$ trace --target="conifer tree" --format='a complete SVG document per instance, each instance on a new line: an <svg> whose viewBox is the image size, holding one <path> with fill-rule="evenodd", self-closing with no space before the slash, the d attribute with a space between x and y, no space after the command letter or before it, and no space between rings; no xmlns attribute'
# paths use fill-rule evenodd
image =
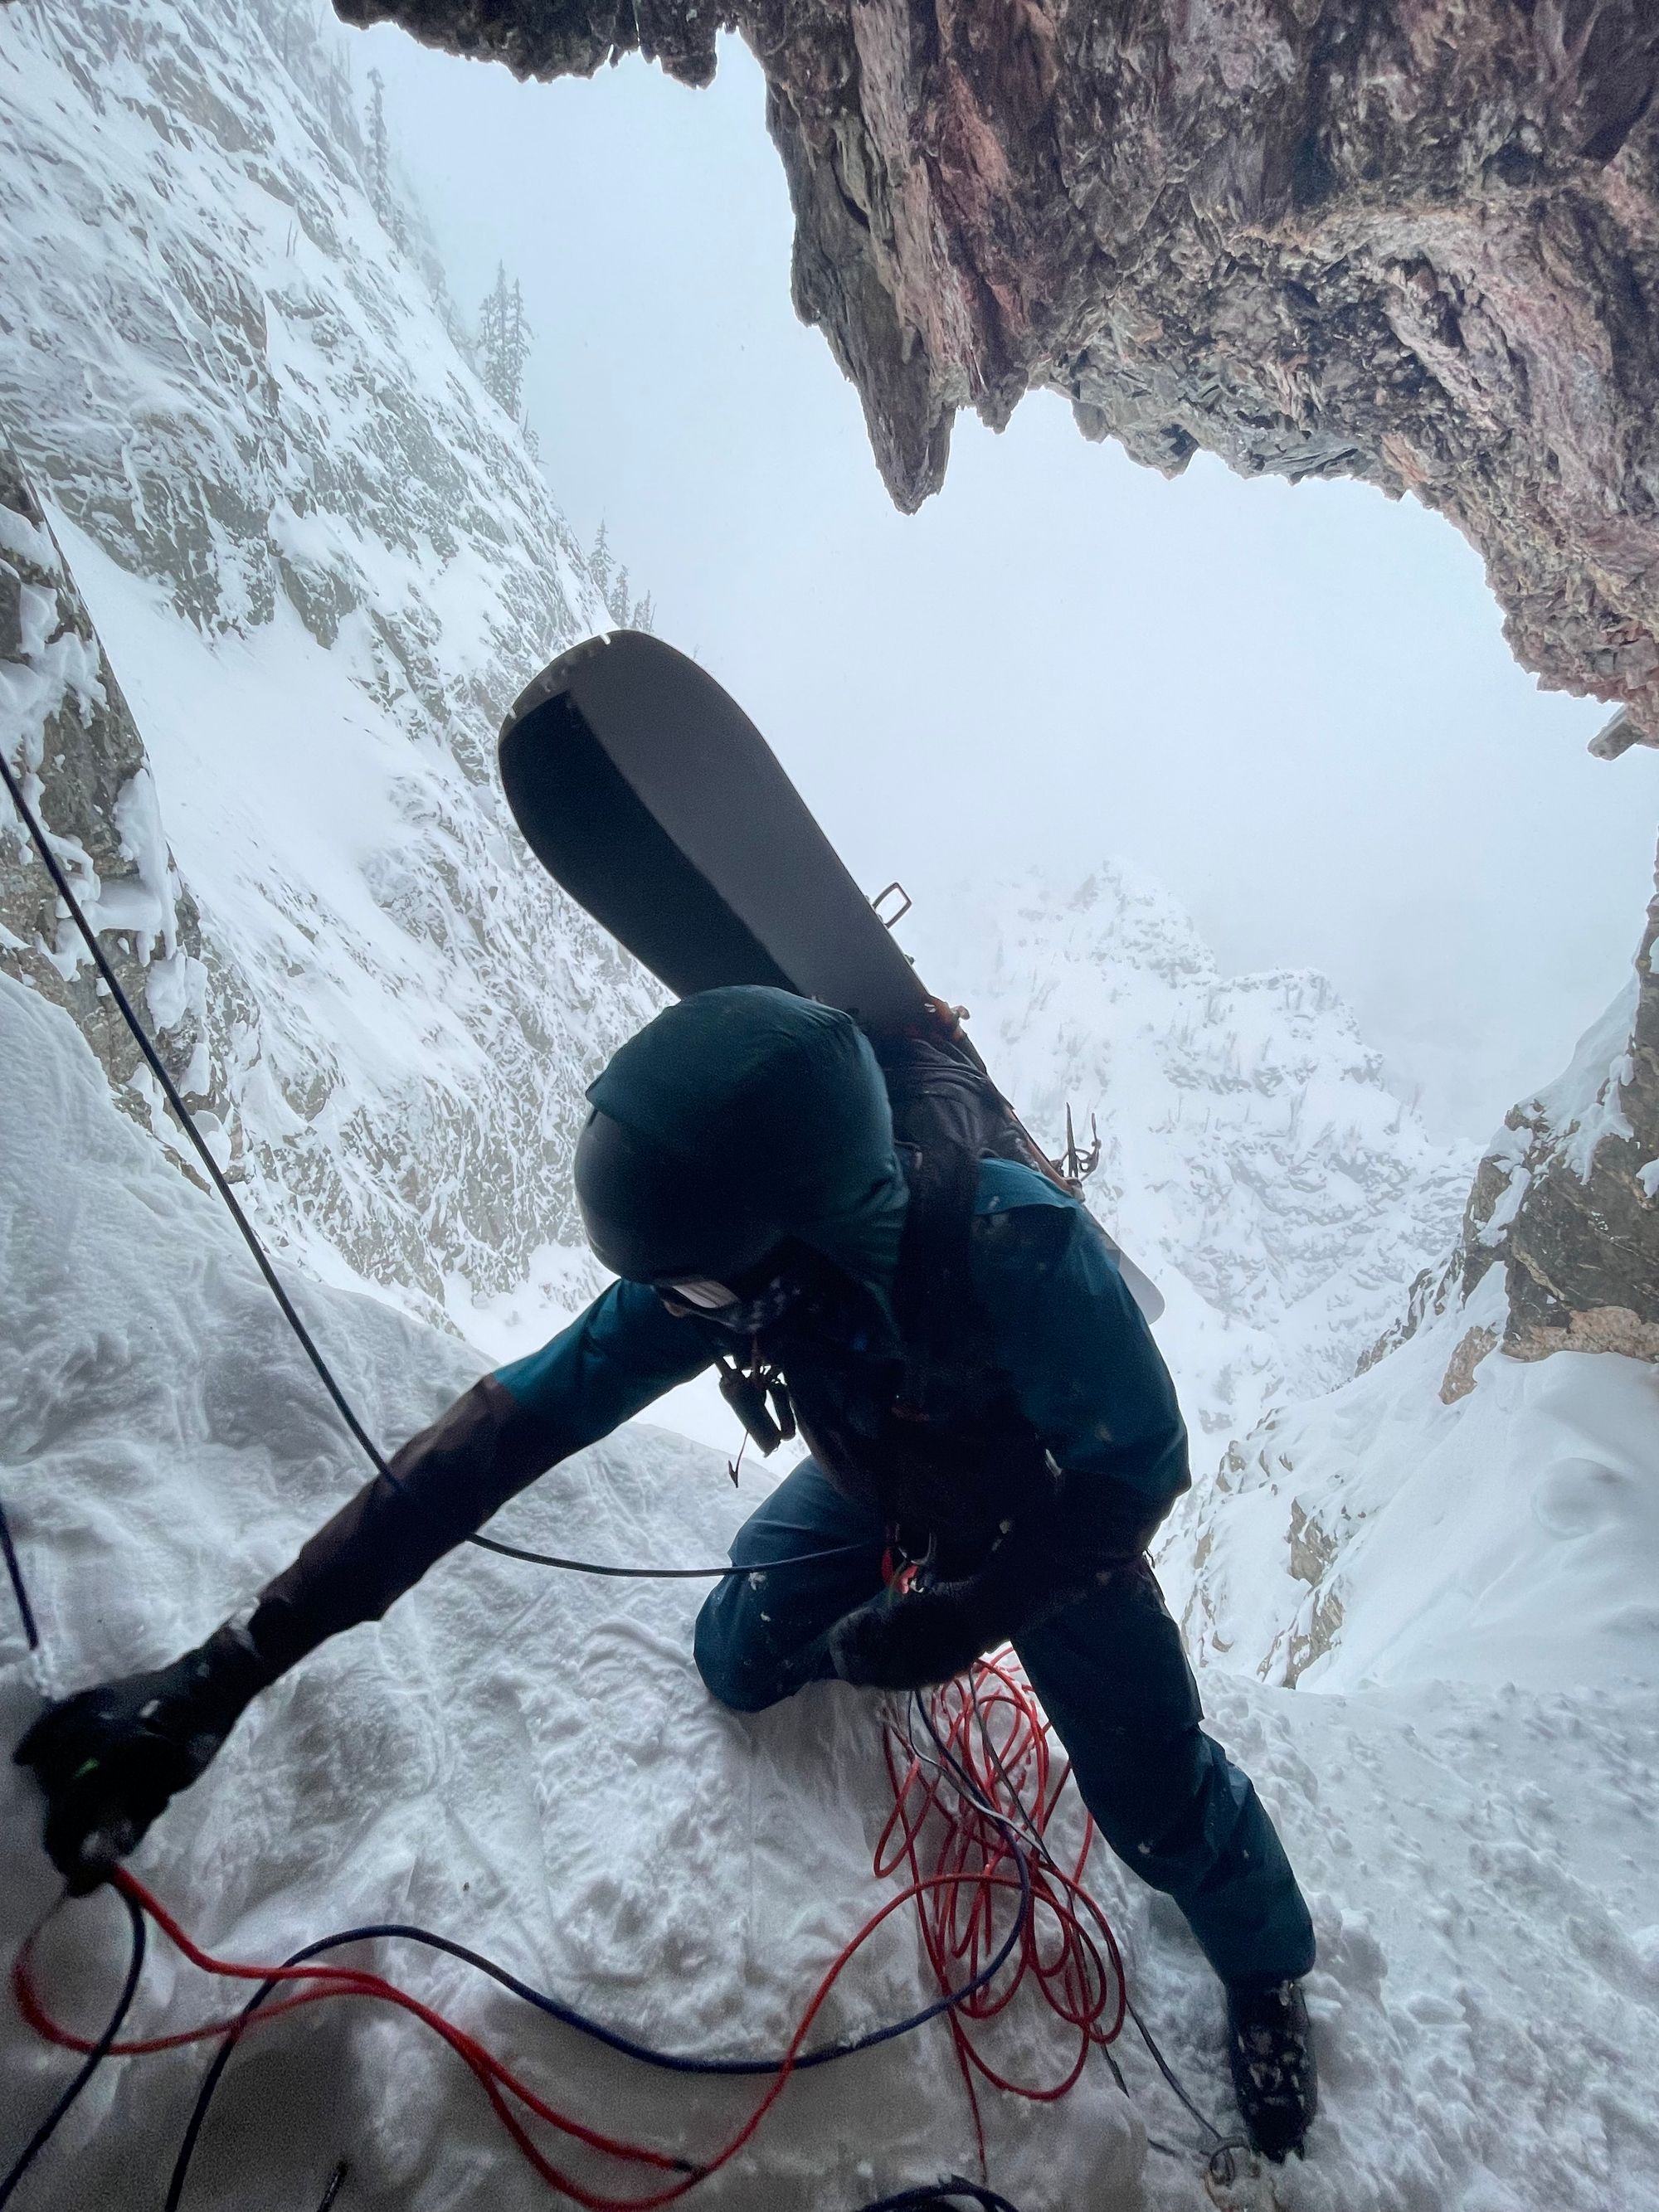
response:
<svg viewBox="0 0 1659 2212"><path fill-rule="evenodd" d="M602 598L609 605L611 580L613 563L609 546L606 525L602 519L588 562L589 568Z"/></svg>
<svg viewBox="0 0 1659 2212"><path fill-rule="evenodd" d="M368 72L369 98L366 128L368 188L371 203L384 228L394 231L390 173L389 136L385 115L384 80L377 67Z"/></svg>
<svg viewBox="0 0 1659 2212"><path fill-rule="evenodd" d="M503 264L499 263L496 281L481 306L477 337L477 368L481 381L503 410L516 422L522 414L523 388L532 332L524 314L521 288L516 279L509 289Z"/></svg>
<svg viewBox="0 0 1659 2212"><path fill-rule="evenodd" d="M509 305L507 356L510 398L508 410L518 420L524 416L524 388L532 333L524 313L521 286L515 277Z"/></svg>

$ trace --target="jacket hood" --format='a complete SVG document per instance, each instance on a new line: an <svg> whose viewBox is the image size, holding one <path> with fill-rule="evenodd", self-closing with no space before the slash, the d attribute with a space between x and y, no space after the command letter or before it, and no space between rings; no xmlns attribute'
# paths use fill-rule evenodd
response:
<svg viewBox="0 0 1659 2212"><path fill-rule="evenodd" d="M699 993L667 1007L616 1054L586 1093L595 1108L684 1165L687 1173L746 1193L785 1227L870 1291L886 1311L908 1200L884 1080L870 1044L850 1016L769 986L733 986Z"/></svg>

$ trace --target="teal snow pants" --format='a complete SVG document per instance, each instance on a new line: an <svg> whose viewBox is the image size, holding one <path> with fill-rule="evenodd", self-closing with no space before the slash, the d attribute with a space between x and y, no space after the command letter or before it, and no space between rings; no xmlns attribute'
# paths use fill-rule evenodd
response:
<svg viewBox="0 0 1659 2212"><path fill-rule="evenodd" d="M1111 1848L1134 1873L1175 1899L1217 1973L1226 1982L1301 1977L1314 1962L1311 1919L1278 1835L1250 1781L1202 1729L1199 1690L1149 1565L1116 1575L1107 1587L1018 1639L1018 1655L1067 1753L1085 1801ZM884 1534L872 1515L842 1498L811 1459L799 1465L738 1534L729 1554L739 1572L718 1583L696 1620L695 1652L702 1678L717 1700L742 1712L760 1711L831 1671L814 1648L835 1620L881 1589ZM767 1572L769 1563L801 1553L854 1547L831 1559Z"/></svg>

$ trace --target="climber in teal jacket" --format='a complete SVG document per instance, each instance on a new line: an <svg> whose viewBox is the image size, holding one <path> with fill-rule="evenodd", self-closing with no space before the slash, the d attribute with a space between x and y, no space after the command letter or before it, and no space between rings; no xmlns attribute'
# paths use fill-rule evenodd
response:
<svg viewBox="0 0 1659 2212"><path fill-rule="evenodd" d="M711 990L667 1009L618 1053L595 1083L574 1167L578 1201L592 1245L619 1279L547 1347L478 1382L321 1529L248 1609L169 1668L82 1693L44 1717L19 1749L47 1790L47 1846L75 1886L88 1887L205 1765L249 1698L327 1637L381 1614L430 1567L536 1477L714 1363L728 1399L763 1450L798 1428L810 1450L744 1526L696 1626L696 1664L716 1698L753 1712L821 1680L896 1689L942 1681L1011 1639L1069 1756L1102 1834L1136 1874L1174 1898L1228 1991L1235 2081L1254 2142L1273 2157L1301 2146L1316 2096L1300 1980L1313 1963L1312 1924L1278 1836L1250 1782L1202 1729L1200 1696L1146 1554L1157 1526L1188 1481L1185 1436L1170 1378L1108 1242L1082 1204L1031 1166L985 1148L951 1102L960 1065L921 1068L918 1142L896 1142L889 1090L900 1080L848 1016L778 990Z"/></svg>

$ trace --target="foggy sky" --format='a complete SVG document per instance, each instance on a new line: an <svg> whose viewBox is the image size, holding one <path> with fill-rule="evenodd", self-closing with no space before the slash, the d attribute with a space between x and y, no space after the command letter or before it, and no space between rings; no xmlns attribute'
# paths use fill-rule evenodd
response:
<svg viewBox="0 0 1659 2212"><path fill-rule="evenodd" d="M586 82L519 87L501 68L435 56L386 29L352 38L356 71L383 70L391 118L464 306L477 305L501 258L521 282L534 333L529 410L557 497L586 539L603 520L637 588L654 594L659 635L696 653L752 714L868 888L900 876L918 899L953 900L983 874L1037 861L1060 882L1117 853L1153 870L1190 908L1227 968L1311 964L1329 974L1436 1127L1484 1138L1512 1101L1553 1075L1627 972L1651 885L1659 760L1648 750L1602 764L1583 751L1608 709L1540 691L1510 657L1478 556L1443 520L1357 484L1245 483L1202 455L1173 483L1079 437L1058 399L1030 398L1000 439L962 417L944 492L914 519L892 510L872 462L855 393L789 307L790 210L753 60L728 39L714 90L695 94L635 59Z"/></svg>

